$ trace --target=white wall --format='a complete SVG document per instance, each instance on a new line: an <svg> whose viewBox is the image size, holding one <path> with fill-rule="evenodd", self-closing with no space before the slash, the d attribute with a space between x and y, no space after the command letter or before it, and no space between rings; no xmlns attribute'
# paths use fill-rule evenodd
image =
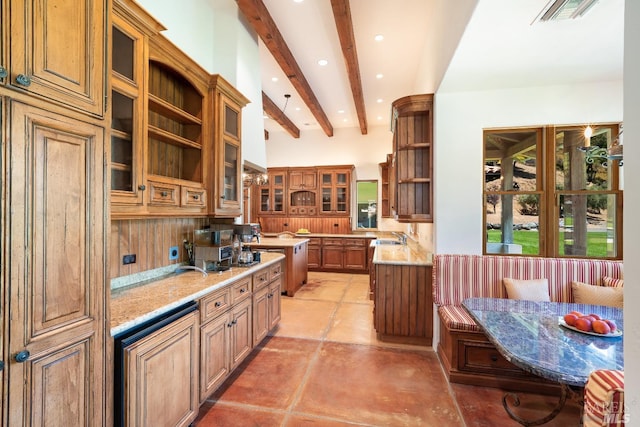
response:
<svg viewBox="0 0 640 427"><path fill-rule="evenodd" d="M137 0L137 2L168 29L163 34L179 48L211 74L220 74L252 102L243 109L242 135L243 139L243 159L266 168L266 154L263 127L260 67L257 38L247 28L234 0L190 0L183 2L177 8L175 0Z"/></svg>
<svg viewBox="0 0 640 427"><path fill-rule="evenodd" d="M625 183L624 208L624 268L626 285L624 289L625 307L630 307L624 311L625 355L625 410L629 418L628 427L640 426L640 363L637 358L640 353L640 310L634 309L634 304L640 300L640 262L640 228L637 223L640 209L640 80L636 77L640 75L640 51L637 42L640 38L640 29L637 24L640 17L640 1L626 0L625 5L625 50L624 73L625 77L624 88L624 175Z"/></svg>
<svg viewBox="0 0 640 427"><path fill-rule="evenodd" d="M484 92L437 93L435 99L434 129L435 135L435 189L434 244L436 253L455 253L482 254L482 192L484 180L482 160L483 140L483 129L488 128L559 124L574 124L612 122L622 122L622 81L579 85L530 88Z"/></svg>

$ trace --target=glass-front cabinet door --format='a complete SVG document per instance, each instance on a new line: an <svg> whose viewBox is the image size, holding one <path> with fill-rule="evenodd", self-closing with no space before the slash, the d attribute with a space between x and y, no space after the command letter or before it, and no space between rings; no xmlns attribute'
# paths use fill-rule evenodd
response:
<svg viewBox="0 0 640 427"><path fill-rule="evenodd" d="M321 193L321 213L328 214L347 214L349 211L349 198L350 172L346 171L324 171L320 173Z"/></svg>
<svg viewBox="0 0 640 427"><path fill-rule="evenodd" d="M143 175L143 132L146 119L143 113L143 69L139 59L144 57L144 36L141 32L117 15L114 14L111 40L112 46L111 138L111 203L115 205L139 205L143 203L143 192L144 188Z"/></svg>
<svg viewBox="0 0 640 427"><path fill-rule="evenodd" d="M242 171L241 162L242 158L241 147L241 110L249 101L231 85L219 75L213 75L211 82L211 96L213 103L215 121L214 160L212 171L214 178L214 202L210 204L211 208L210 214L217 217L239 217L242 213Z"/></svg>
<svg viewBox="0 0 640 427"><path fill-rule="evenodd" d="M269 170L268 175L268 182L260 187L260 199L259 214L282 214L285 210L285 171L275 171Z"/></svg>

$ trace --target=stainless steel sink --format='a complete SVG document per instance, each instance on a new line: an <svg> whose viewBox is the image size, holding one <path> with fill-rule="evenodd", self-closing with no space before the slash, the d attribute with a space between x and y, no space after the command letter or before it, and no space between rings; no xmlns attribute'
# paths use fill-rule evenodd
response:
<svg viewBox="0 0 640 427"><path fill-rule="evenodd" d="M375 245L401 245L401 243L399 240L389 239L376 239L374 242Z"/></svg>

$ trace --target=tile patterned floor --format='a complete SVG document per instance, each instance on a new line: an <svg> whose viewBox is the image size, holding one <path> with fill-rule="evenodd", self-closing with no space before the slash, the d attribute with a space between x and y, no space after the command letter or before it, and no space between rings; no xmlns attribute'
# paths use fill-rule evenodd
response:
<svg viewBox="0 0 640 427"><path fill-rule="evenodd" d="M293 298L282 297L282 319L279 326L201 407L195 427L292 426L431 426L506 427L519 425L508 418L502 406L503 390L448 383L435 353L431 348L390 344L377 341L372 322L372 303L368 298L368 275L310 273L308 284L299 290ZM531 419L546 415L558 400L548 396L520 394L521 402L518 412ZM562 427L579 425L579 407L570 403L558 417L546 426Z"/></svg>

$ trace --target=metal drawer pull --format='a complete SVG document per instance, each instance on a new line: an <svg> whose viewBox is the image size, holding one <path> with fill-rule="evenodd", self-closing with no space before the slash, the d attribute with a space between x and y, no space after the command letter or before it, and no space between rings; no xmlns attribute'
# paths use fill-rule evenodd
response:
<svg viewBox="0 0 640 427"><path fill-rule="evenodd" d="M246 289L245 288L241 288L240 291L240 293L245 293L246 291Z"/></svg>
<svg viewBox="0 0 640 427"><path fill-rule="evenodd" d="M165 191L163 191L160 193L162 197L167 197L168 193Z"/></svg>
<svg viewBox="0 0 640 427"><path fill-rule="evenodd" d="M216 301L214 305L216 308L221 306L223 304L219 301Z"/></svg>
<svg viewBox="0 0 640 427"><path fill-rule="evenodd" d="M491 361L496 362L498 360L498 356L494 354L493 353L490 357Z"/></svg>
<svg viewBox="0 0 640 427"><path fill-rule="evenodd" d="M8 73L5 67L0 66L0 78L4 79L5 78L7 77Z"/></svg>

